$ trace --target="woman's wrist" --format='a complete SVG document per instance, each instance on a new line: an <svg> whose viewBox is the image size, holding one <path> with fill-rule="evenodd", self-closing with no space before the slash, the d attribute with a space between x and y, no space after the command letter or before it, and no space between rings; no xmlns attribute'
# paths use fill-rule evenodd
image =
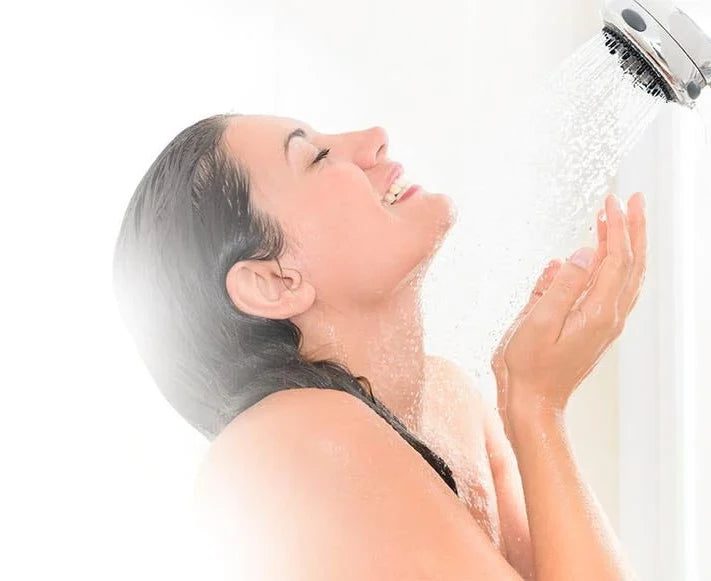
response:
<svg viewBox="0 0 711 581"><path fill-rule="evenodd" d="M553 430L557 431L564 430L565 424L564 409L557 405L552 404L543 398L534 396L532 397L521 397L517 398L509 404L507 413L514 447L523 442L536 441L541 436Z"/></svg>

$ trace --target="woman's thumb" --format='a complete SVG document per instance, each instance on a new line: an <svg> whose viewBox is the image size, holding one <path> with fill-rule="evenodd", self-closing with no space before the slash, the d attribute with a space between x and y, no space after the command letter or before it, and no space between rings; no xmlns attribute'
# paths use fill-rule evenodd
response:
<svg viewBox="0 0 711 581"><path fill-rule="evenodd" d="M595 256L596 250L589 247L583 247L575 252L567 261L587 271L593 261Z"/></svg>
<svg viewBox="0 0 711 581"><path fill-rule="evenodd" d="M547 317L552 317L556 323L560 323L559 330L579 297L586 287L592 274L592 267L596 251L588 247L583 247L575 252L559 269L548 290L538 303L537 307L547 310Z"/></svg>

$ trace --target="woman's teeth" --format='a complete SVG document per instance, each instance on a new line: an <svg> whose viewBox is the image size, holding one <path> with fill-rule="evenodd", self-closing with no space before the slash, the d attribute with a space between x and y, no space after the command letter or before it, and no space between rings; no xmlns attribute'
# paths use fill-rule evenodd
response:
<svg viewBox="0 0 711 581"><path fill-rule="evenodd" d="M383 201L387 204L391 205L395 203L407 189L411 186L410 182L406 180L401 176L392 185L386 194Z"/></svg>

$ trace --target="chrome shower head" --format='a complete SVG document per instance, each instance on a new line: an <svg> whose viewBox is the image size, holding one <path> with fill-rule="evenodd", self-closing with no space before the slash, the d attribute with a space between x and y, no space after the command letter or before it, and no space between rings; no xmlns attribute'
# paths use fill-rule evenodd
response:
<svg viewBox="0 0 711 581"><path fill-rule="evenodd" d="M634 77L637 84L651 94L662 96L668 100L693 108L703 89L711 84L711 39L694 21L671 2L656 0L608 0L603 13L604 26L603 30L610 53L618 55L621 68Z"/></svg>

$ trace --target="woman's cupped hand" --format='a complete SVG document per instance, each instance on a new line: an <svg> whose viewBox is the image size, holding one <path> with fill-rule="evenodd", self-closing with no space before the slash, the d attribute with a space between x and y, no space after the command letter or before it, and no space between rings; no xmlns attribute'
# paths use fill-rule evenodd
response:
<svg viewBox="0 0 711 581"><path fill-rule="evenodd" d="M511 436L511 411L523 410L524 414L542 412L563 413L572 393L598 362L609 346L623 331L627 317L636 303L645 277L647 244L644 194L636 193L628 199L626 214L613 194L608 195L597 217L597 250L587 247L579 249L564 263L559 260L551 261L538 280L528 302L501 340L492 357L491 364L497 383L497 404L507 435Z"/></svg>

